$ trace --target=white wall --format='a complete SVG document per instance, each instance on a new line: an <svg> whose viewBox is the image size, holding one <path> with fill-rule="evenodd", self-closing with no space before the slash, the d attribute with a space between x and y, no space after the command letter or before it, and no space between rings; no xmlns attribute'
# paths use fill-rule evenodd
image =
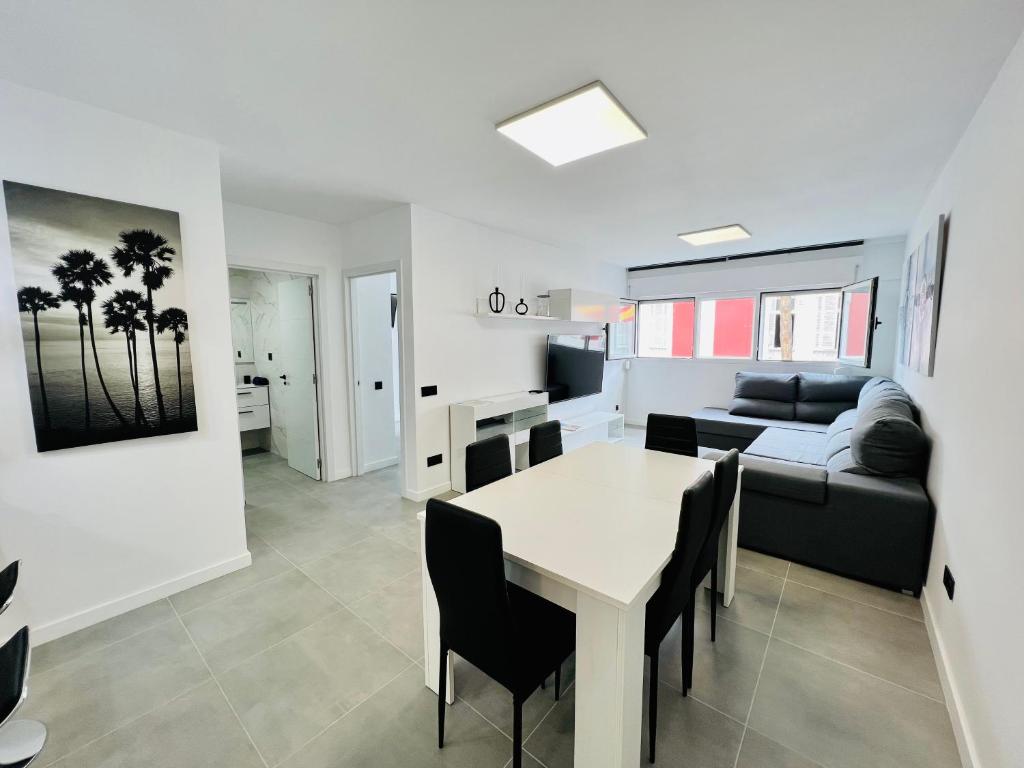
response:
<svg viewBox="0 0 1024 768"><path fill-rule="evenodd" d="M230 265L315 275L317 279L317 303L320 343L318 350L323 381L321 422L324 426L324 450L325 478L332 481L351 475L351 463L345 329L343 314L342 258L344 251L344 231L338 226L226 202L224 206L224 223L228 261Z"/></svg>
<svg viewBox="0 0 1024 768"><path fill-rule="evenodd" d="M0 176L5 179L177 211L180 215L190 339L199 432L50 452L36 453L5 211L0 211L0 436L0 562L22 557L25 572L14 608L3 617L4 632L23 620L33 627L35 643L53 638L247 564L236 410L233 391L229 310L218 152L214 145L83 105L0 82Z"/></svg>
<svg viewBox="0 0 1024 768"><path fill-rule="evenodd" d="M1024 506L1020 482L1021 438L1024 422L1019 405L1024 371L1020 314L1024 279L1020 217L1024 211L1024 38L1018 43L919 213L908 238L908 247L917 243L942 213L951 217L933 378L900 368L896 376L921 406L925 426L934 442L927 488L938 512L925 599L933 630L933 641L948 679L947 698L959 711L964 729L959 735L977 768L1008 768L1024 765L1024 710L1020 701L1024 685L1024 614L1020 597L1024 574ZM947 600L940 576L948 563L957 581L954 602Z"/></svg>
<svg viewBox="0 0 1024 768"><path fill-rule="evenodd" d="M760 291L821 287L837 287L875 276L879 277L876 314L883 324L875 331L871 369L842 368L841 372L890 376L895 352L900 279L904 242L902 238L866 241L862 246L763 258L755 260L671 268L629 273L629 295L633 298L738 294L754 295ZM834 372L837 363L792 363L757 361L643 358L632 361L629 370L626 403L627 422L642 425L650 412L686 414L705 406L727 407L732 397L736 372L748 370L769 372L806 371Z"/></svg>
<svg viewBox="0 0 1024 768"><path fill-rule="evenodd" d="M353 325L354 361L359 383L357 390L359 413L360 460L362 471L371 471L396 464L398 460L398 441L395 431L395 415L396 389L394 348L392 343L391 308L392 284L395 278L393 272L360 277L353 280L351 292ZM374 388L377 381L381 382L381 389Z"/></svg>
<svg viewBox="0 0 1024 768"><path fill-rule="evenodd" d="M544 383L545 349L547 333L587 333L588 327L565 323L524 323L476 317L476 299L493 291L497 265L501 263L502 289L511 305L518 301L522 277L527 303L533 308L536 295L550 289L573 287L623 296L626 286L624 268L575 255L557 247L502 232L414 205L411 210L412 284L415 319L415 384L416 444L413 488L422 493L442 491L450 484L448 404L503 393L540 388ZM553 406L550 414L556 419L587 410L614 410L623 403L623 363L607 363L603 394ZM437 384L438 396L419 398L419 387ZM442 453L443 463L427 468L426 457ZM592 332L599 332L602 326L594 325Z"/></svg>

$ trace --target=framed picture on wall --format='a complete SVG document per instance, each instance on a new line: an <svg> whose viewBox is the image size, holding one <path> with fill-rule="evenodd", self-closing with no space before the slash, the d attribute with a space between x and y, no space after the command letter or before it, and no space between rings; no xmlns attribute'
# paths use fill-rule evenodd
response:
<svg viewBox="0 0 1024 768"><path fill-rule="evenodd" d="M626 359L636 357L637 310L638 300L622 299L619 308L617 321L607 325L608 342L606 347L608 360Z"/></svg>
<svg viewBox="0 0 1024 768"><path fill-rule="evenodd" d="M906 258L904 266L903 287L900 308L900 360L901 364L926 376L934 375L935 355L946 245L948 217L940 215L938 220Z"/></svg>
<svg viewBox="0 0 1024 768"><path fill-rule="evenodd" d="M37 448L40 452L197 430L179 217L175 212L8 181L3 186Z"/></svg>

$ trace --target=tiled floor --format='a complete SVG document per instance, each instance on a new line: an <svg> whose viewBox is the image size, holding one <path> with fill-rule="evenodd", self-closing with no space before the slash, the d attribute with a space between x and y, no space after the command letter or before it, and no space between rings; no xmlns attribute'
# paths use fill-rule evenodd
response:
<svg viewBox="0 0 1024 768"><path fill-rule="evenodd" d="M436 750L436 699L423 687L417 512L424 506L400 499L394 470L327 485L309 481L269 454L245 459L251 567L36 649L25 716L45 720L52 735L40 764L74 768L266 767L313 768L446 766L476 768L505 767L510 757L511 699L503 690L463 661L456 668L458 700L448 712L445 749ZM708 642L707 613L698 612L695 682L690 698L680 696L679 626L662 645L658 765L742 768L873 768L958 766L956 749L917 601L750 552L742 552L735 603L720 612L718 643ZM571 662L566 695L555 705L550 687L531 696L525 710L526 765L562 768L572 765L573 691ZM626 442L643 440L631 429Z"/></svg>

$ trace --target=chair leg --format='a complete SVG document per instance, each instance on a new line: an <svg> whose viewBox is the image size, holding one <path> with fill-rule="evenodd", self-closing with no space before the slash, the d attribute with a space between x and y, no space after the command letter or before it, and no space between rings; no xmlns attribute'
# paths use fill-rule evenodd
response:
<svg viewBox="0 0 1024 768"><path fill-rule="evenodd" d="M555 700L558 701L560 697L560 686L561 664L555 669Z"/></svg>
<svg viewBox="0 0 1024 768"><path fill-rule="evenodd" d="M713 562L711 573L711 641L715 643L716 637L716 629L717 609L719 600L718 593L718 558L716 556Z"/></svg>
<svg viewBox="0 0 1024 768"><path fill-rule="evenodd" d="M513 732L513 768L521 768L522 764L522 714L523 700L518 696L513 696L514 715Z"/></svg>
<svg viewBox="0 0 1024 768"><path fill-rule="evenodd" d="M443 748L444 742L444 726L446 706L447 665L449 652L447 647L442 643L440 651L438 709L438 749Z"/></svg>
<svg viewBox="0 0 1024 768"><path fill-rule="evenodd" d="M649 762L653 764L655 761L656 744L658 695L658 653L656 652L650 657L649 700L648 718L649 728Z"/></svg>
<svg viewBox="0 0 1024 768"><path fill-rule="evenodd" d="M682 631L685 650L683 672L683 678L684 690L689 690L693 685L694 641L695 607L695 600L691 600L684 611Z"/></svg>

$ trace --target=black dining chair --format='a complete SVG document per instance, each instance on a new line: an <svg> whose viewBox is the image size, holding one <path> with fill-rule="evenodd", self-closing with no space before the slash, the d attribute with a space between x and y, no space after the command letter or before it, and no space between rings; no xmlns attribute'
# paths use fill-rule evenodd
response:
<svg viewBox="0 0 1024 768"><path fill-rule="evenodd" d="M497 435L469 444L466 449L466 483L467 493L508 476L512 475L511 457L508 437L504 435Z"/></svg>
<svg viewBox="0 0 1024 768"><path fill-rule="evenodd" d="M552 420L530 428L529 445L529 463L531 467L557 457L563 455L560 421Z"/></svg>
<svg viewBox="0 0 1024 768"><path fill-rule="evenodd" d="M709 573L711 577L711 595L710 636L713 643L716 639L717 608L719 600L718 587L719 540L737 489L739 466L739 451L733 448L716 461L714 471L714 511L708 534L699 554L694 570L694 592L698 590ZM684 654L683 665L684 689L692 688L694 645L694 613L685 614L682 628Z"/></svg>
<svg viewBox="0 0 1024 768"><path fill-rule="evenodd" d="M693 578L694 568L712 521L714 505L714 483L710 473L705 472L684 491L681 503L679 521L674 550L668 563L662 571L660 585L646 605L645 642L645 653L650 659L648 724L649 728L649 761L655 763L659 647L675 622L688 610L692 612L695 598ZM684 646L683 657L685 663L686 650Z"/></svg>
<svg viewBox="0 0 1024 768"><path fill-rule="evenodd" d="M652 413L648 415L645 444L646 449L694 457L698 456L696 421L691 417Z"/></svg>
<svg viewBox="0 0 1024 768"><path fill-rule="evenodd" d="M45 726L33 720L10 720L27 698L30 657L29 630L27 626L21 629L0 648L0 756L4 768L25 768L37 758L45 745L47 733Z"/></svg>
<svg viewBox="0 0 1024 768"><path fill-rule="evenodd" d="M513 767L520 768L522 760L522 711L524 702L552 672L556 673L555 694L558 698L561 666L575 648L575 614L505 580L501 527L495 521L446 502L431 498L426 507L425 558L440 612L440 662L438 715L438 746L443 749L448 652L458 654L511 692L513 699Z"/></svg>
<svg viewBox="0 0 1024 768"><path fill-rule="evenodd" d="M15 561L11 563L0 572L0 614L3 614L10 605L13 600L14 591L18 580L20 561Z"/></svg>

